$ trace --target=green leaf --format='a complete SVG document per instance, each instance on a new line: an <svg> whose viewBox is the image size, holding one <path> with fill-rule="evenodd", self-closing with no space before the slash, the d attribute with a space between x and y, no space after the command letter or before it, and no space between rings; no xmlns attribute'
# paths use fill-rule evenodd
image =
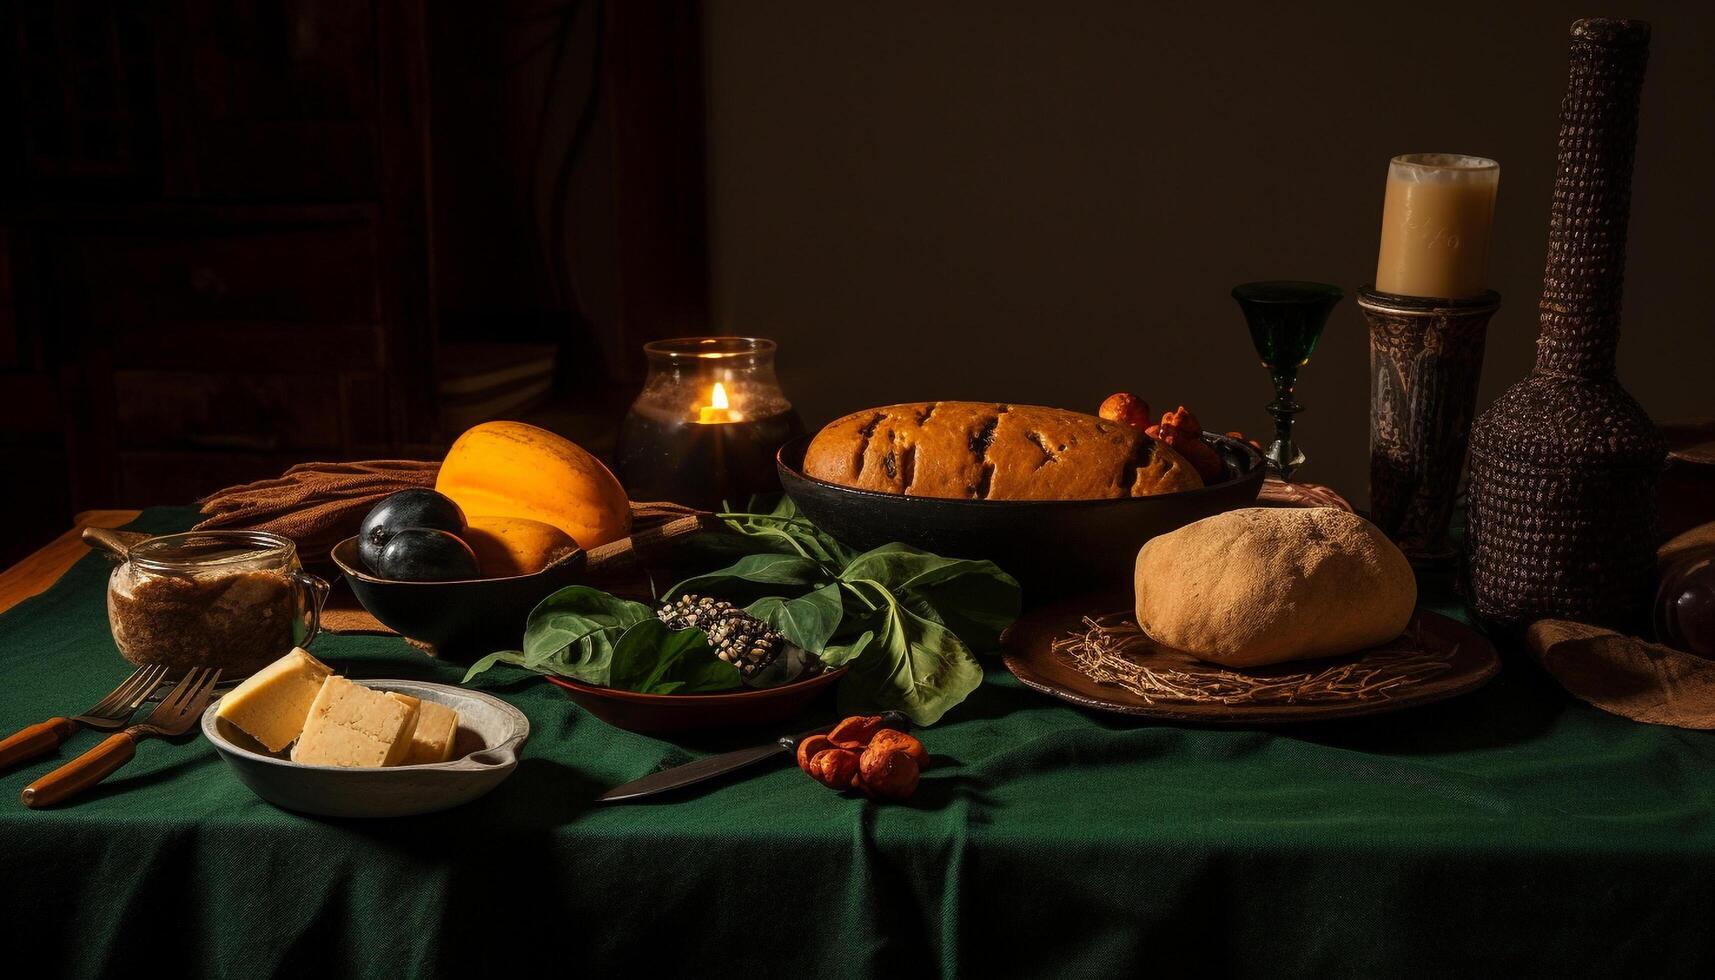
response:
<svg viewBox="0 0 1715 980"><path fill-rule="evenodd" d="M522 651L510 650L492 652L473 663L461 680L460 684L467 684L476 676L490 669L498 663L506 663L521 667L525 665L525 659Z"/></svg>
<svg viewBox="0 0 1715 980"><path fill-rule="evenodd" d="M743 686L742 676L737 667L719 659L710 648L705 657L692 657L689 653L684 657L682 665L675 673L680 677L657 689L656 693L673 693L676 689L688 693L699 693L733 689Z"/></svg>
<svg viewBox="0 0 1715 980"><path fill-rule="evenodd" d="M972 648L985 651L997 648L1000 634L1018 617L1022 599L1017 581L990 561L945 558L898 543L891 543L857 556L840 574L843 581L873 580L886 588L918 614L937 621L951 629Z"/></svg>
<svg viewBox="0 0 1715 980"><path fill-rule="evenodd" d="M876 548L855 557L841 572L840 579L850 581L869 579L879 582L895 593L929 587L966 577L990 578L1000 582L1017 584L1006 574L990 561L949 558L922 551L902 543L894 542Z"/></svg>
<svg viewBox="0 0 1715 980"><path fill-rule="evenodd" d="M820 656L824 664L830 668L842 666L863 655L874 640L875 634L874 629L865 629L847 642L830 644L824 648Z"/></svg>
<svg viewBox="0 0 1715 980"><path fill-rule="evenodd" d="M748 555L729 567L681 581L668 592L666 598L671 601L685 594L713 595L732 602L750 601L764 596L786 594L797 595L818 587L830 579L829 573L815 560L795 555L766 553Z"/></svg>
<svg viewBox="0 0 1715 980"><path fill-rule="evenodd" d="M771 511L764 513L754 511L757 500L753 498L751 512L724 514L729 528L736 533L754 539L759 546L778 552L795 554L817 560L835 570L847 564L856 553L838 542L803 517L790 497L782 495Z"/></svg>
<svg viewBox="0 0 1715 980"><path fill-rule="evenodd" d="M750 615L762 620L785 635L789 641L806 650L815 653L822 651L837 631L843 617L842 594L840 584L834 581L799 597L788 599L775 596L766 596L750 604L745 611Z"/></svg>
<svg viewBox="0 0 1715 980"><path fill-rule="evenodd" d="M467 680L498 662L508 662L542 673L553 673L593 684L607 684L614 645L629 626L655 617L648 605L621 599L587 586L571 586L555 592L538 604L527 619L522 650L517 656L493 654L478 661L466 675Z"/></svg>
<svg viewBox="0 0 1715 980"><path fill-rule="evenodd" d="M741 676L736 668L716 657L703 631L695 629L672 630L658 620L652 618L629 627L614 647L608 687L645 693L687 693L730 689L742 685Z"/></svg>
<svg viewBox="0 0 1715 980"><path fill-rule="evenodd" d="M838 703L842 713L865 713L892 708L904 712L915 724L930 725L982 684L983 671L968 647L947 627L903 608L878 582L868 581L887 600L877 608L875 635L848 663L850 670L839 686Z"/></svg>
<svg viewBox="0 0 1715 980"><path fill-rule="evenodd" d="M943 623L977 652L992 652L999 648L1001 634L1018 618L1021 608L1021 593L1016 581L995 568L996 575L980 574L964 574L931 584L907 589L901 592L901 601L914 611Z"/></svg>
<svg viewBox="0 0 1715 980"><path fill-rule="evenodd" d="M653 611L645 604L617 598L599 590L584 586L571 586L554 593L537 606L527 621L524 642L525 664L535 667L548 667L557 672L593 683L606 683L614 645L626 629L638 623L653 620Z"/></svg>

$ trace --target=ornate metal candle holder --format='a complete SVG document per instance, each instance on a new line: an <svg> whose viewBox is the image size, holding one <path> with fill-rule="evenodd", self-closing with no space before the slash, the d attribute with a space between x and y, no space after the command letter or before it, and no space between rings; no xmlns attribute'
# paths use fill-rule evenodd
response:
<svg viewBox="0 0 1715 980"><path fill-rule="evenodd" d="M1468 446L1489 320L1501 301L1493 290L1472 299L1425 298L1381 293L1366 285L1357 296L1370 328L1370 508L1373 520L1416 565L1448 563L1456 554L1447 533Z"/></svg>

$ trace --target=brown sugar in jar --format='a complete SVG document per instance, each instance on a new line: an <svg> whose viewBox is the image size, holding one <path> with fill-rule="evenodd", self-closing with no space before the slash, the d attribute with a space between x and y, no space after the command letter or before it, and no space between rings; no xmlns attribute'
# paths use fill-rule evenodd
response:
<svg viewBox="0 0 1715 980"><path fill-rule="evenodd" d="M123 657L136 664L163 664L175 670L214 665L236 674L250 673L285 654L294 646L307 644L318 628L320 609L329 585L302 570L291 540L262 532L196 532L152 538L131 547L129 556L110 575L107 604L113 637Z"/></svg>

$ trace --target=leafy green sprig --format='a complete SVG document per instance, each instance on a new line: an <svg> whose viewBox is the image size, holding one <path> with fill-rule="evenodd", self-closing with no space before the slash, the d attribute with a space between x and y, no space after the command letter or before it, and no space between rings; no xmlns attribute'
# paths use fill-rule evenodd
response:
<svg viewBox="0 0 1715 980"><path fill-rule="evenodd" d="M976 689L984 676L973 651L995 649L1002 631L1018 616L1020 599L1017 582L991 562L945 558L896 543L859 553L839 543L799 515L789 498L768 512L732 512L718 515L737 538L738 559L729 566L684 580L665 593L668 601L684 594L710 595L738 604L832 667L848 667L837 694L840 710L849 713L899 709L921 725L931 724ZM671 631L657 620L651 607L577 585L548 596L529 616L522 650L494 652L471 667L465 682L500 662L592 683L654 693L693 693L728 689L741 685L737 670L716 658L701 630Z"/></svg>

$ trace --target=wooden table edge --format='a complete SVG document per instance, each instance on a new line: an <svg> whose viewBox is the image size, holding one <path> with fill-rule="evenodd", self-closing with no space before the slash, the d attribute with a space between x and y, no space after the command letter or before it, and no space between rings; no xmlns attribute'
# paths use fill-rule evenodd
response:
<svg viewBox="0 0 1715 980"><path fill-rule="evenodd" d="M80 537L86 527L116 528L132 522L141 514L139 510L116 509L86 511L76 515L73 528L26 557L0 574L0 613L4 613L24 600L47 590L80 558L90 550Z"/></svg>

